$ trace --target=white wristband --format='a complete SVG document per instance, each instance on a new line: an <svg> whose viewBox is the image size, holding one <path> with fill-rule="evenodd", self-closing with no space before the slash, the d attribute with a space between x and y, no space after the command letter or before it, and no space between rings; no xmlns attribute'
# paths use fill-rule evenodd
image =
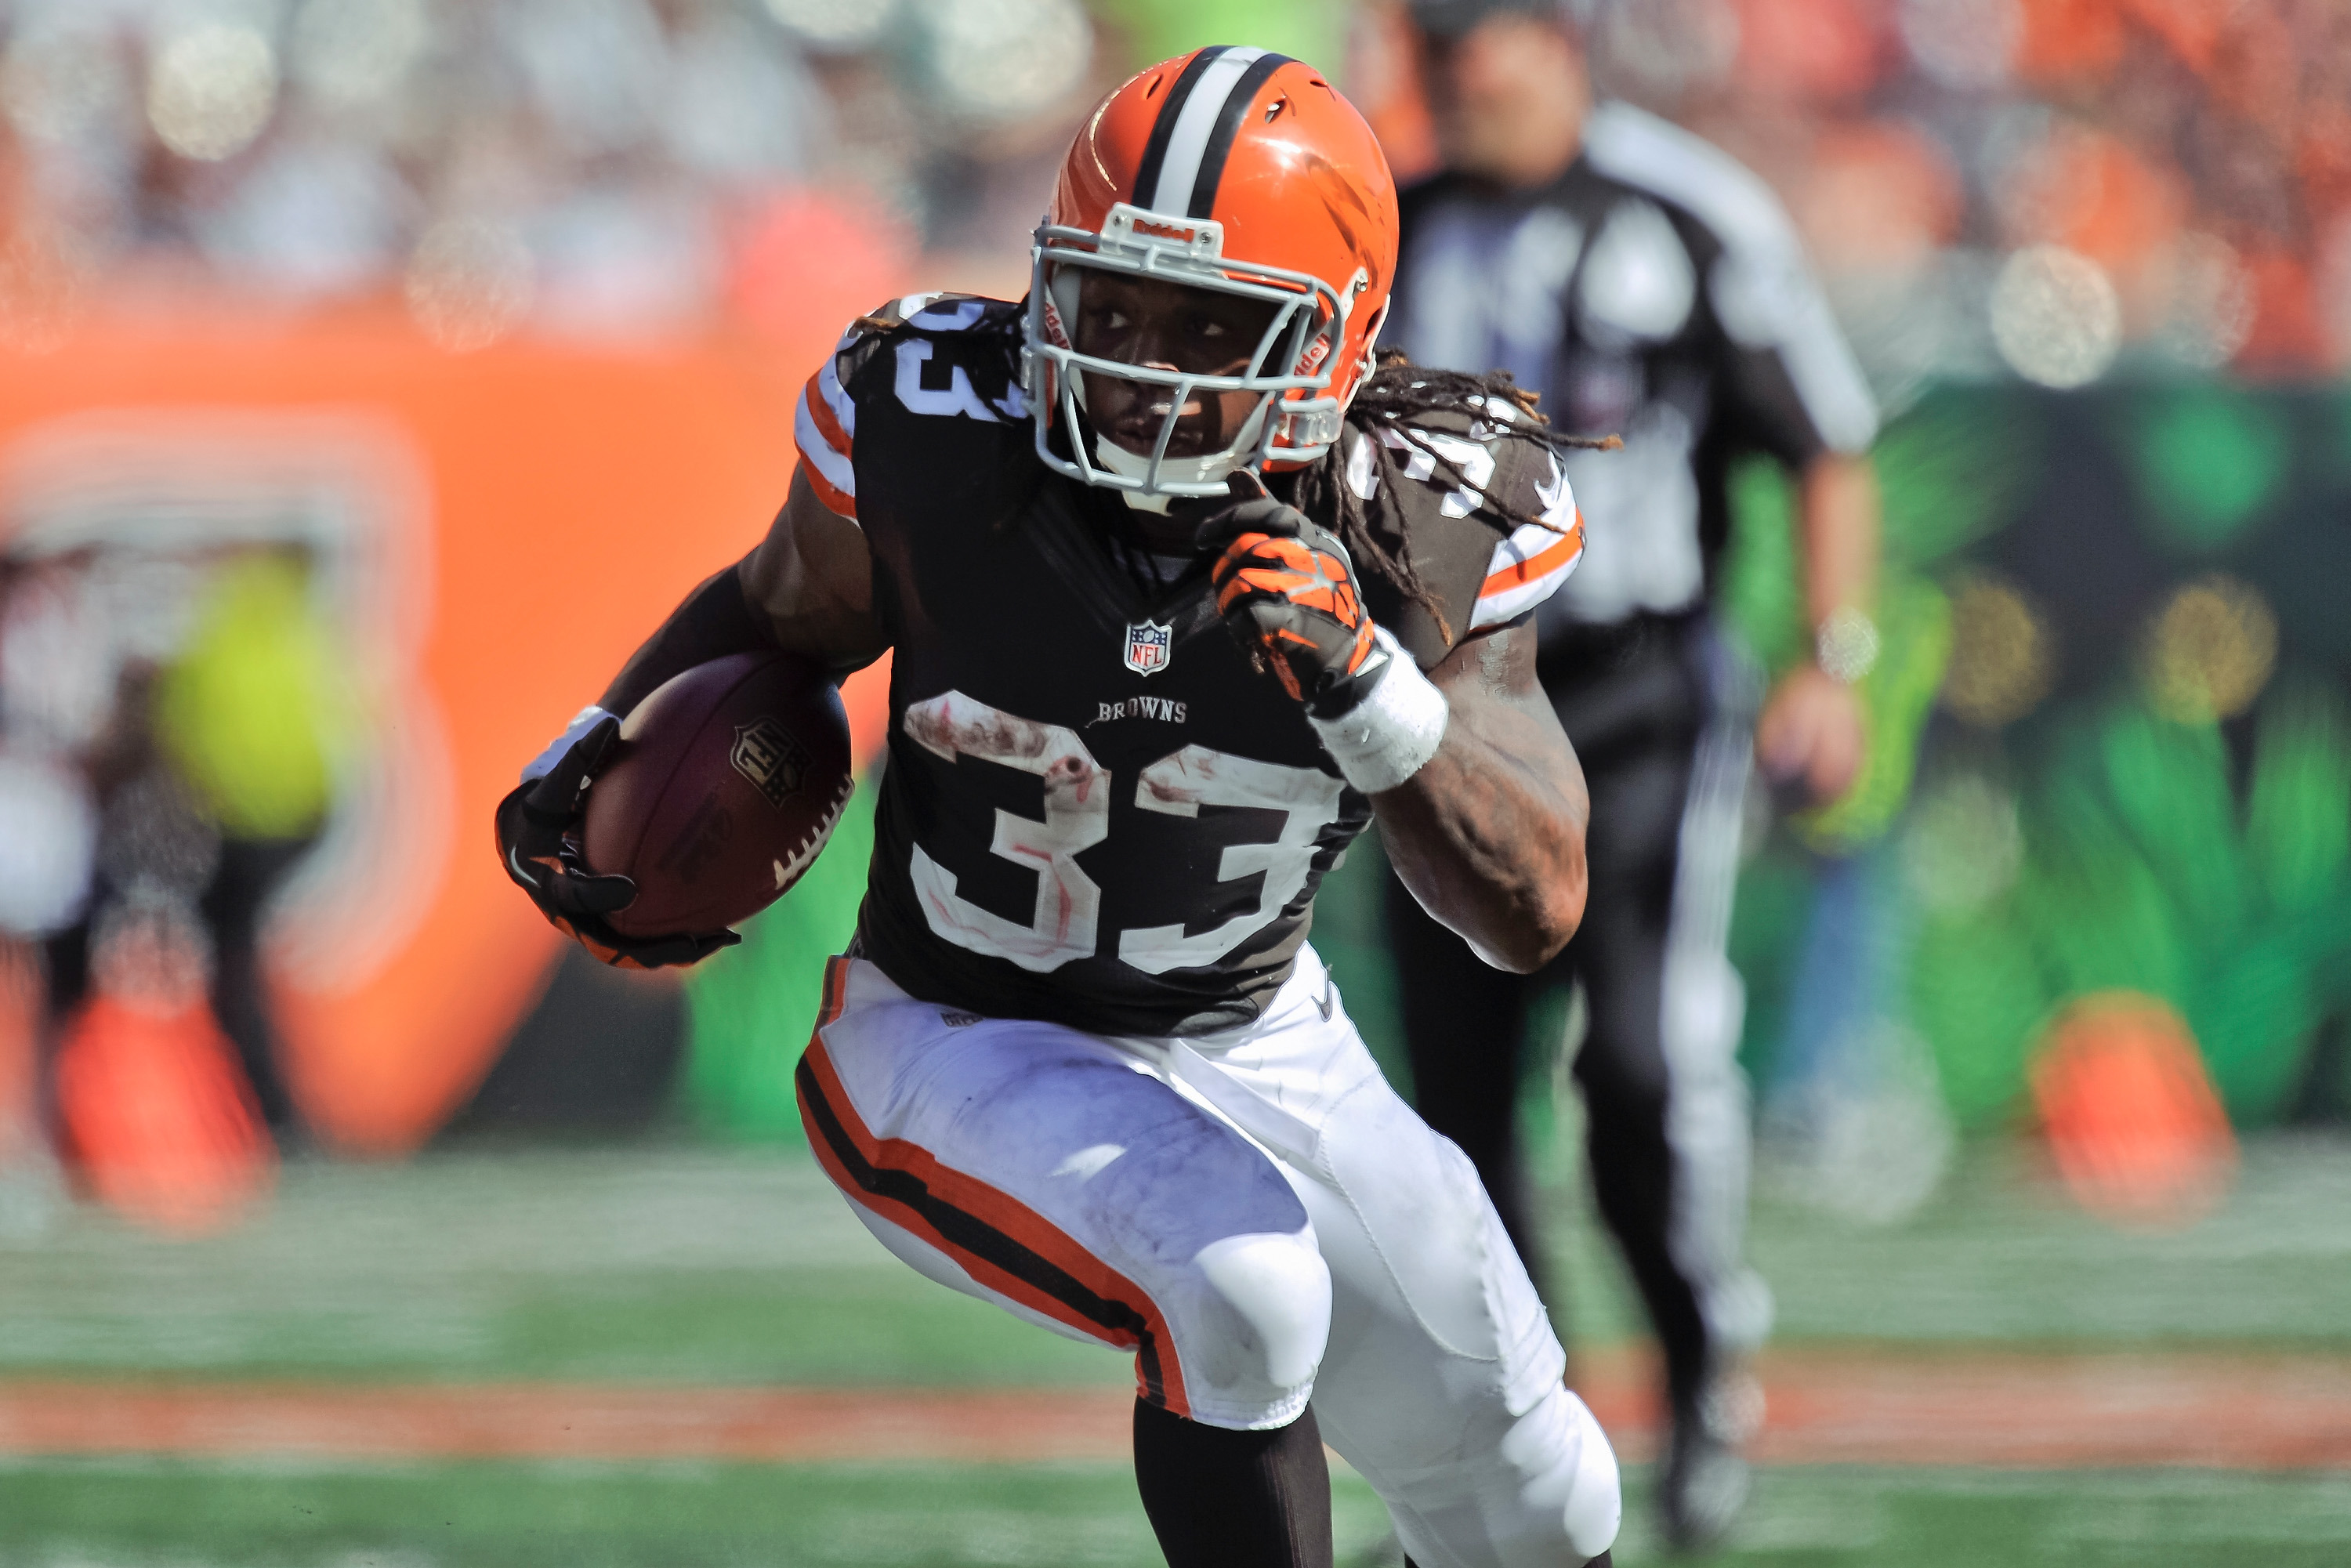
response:
<svg viewBox="0 0 2351 1568"><path fill-rule="evenodd" d="M1308 718L1348 783L1367 795L1395 788L1413 776L1437 751L1449 716L1447 700L1384 628L1374 628L1375 640L1389 658L1389 666L1358 706L1333 719Z"/></svg>
<svg viewBox="0 0 2351 1568"><path fill-rule="evenodd" d="M604 718L615 716L592 703L575 716L561 734L522 769L521 781L525 783L535 781L551 772L566 753L590 729Z"/></svg>

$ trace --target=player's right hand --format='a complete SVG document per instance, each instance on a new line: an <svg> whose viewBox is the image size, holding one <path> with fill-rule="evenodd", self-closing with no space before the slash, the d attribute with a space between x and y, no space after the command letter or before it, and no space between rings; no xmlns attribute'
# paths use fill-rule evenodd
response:
<svg viewBox="0 0 2351 1568"><path fill-rule="evenodd" d="M1216 552L1210 577L1228 626L1290 695L1319 718L1332 718L1358 706L1389 662L1377 647L1373 622L1362 604L1351 558L1337 536L1270 495L1256 474L1242 469L1228 478L1231 500L1206 514L1196 535L1196 549Z"/></svg>
<svg viewBox="0 0 2351 1568"><path fill-rule="evenodd" d="M611 714L590 708L528 769L523 782L501 801L495 816L501 866L556 928L577 940L600 961L615 967L645 969L693 963L741 939L733 931L646 937L627 936L611 928L607 917L633 903L638 889L627 876L595 873L581 862L577 835L584 793L618 735L621 721Z"/></svg>

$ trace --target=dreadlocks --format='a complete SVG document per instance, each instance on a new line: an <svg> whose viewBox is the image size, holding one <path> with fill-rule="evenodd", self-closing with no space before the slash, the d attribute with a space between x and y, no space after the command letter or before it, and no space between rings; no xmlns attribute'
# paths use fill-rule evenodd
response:
<svg viewBox="0 0 2351 1568"><path fill-rule="evenodd" d="M1477 514L1505 535L1524 525L1552 526L1502 497L1485 493L1414 422L1435 413L1451 413L1471 420L1499 439L1520 441L1546 448L1617 449L1623 443L1615 436L1593 438L1560 434L1536 408L1537 394L1519 387L1506 370L1479 375L1413 365L1401 350L1387 350L1359 388L1345 418L1360 431L1378 484L1395 495L1407 479L1401 450L1384 435L1392 431L1404 448L1427 455L1442 483L1482 496ZM1347 444L1342 442L1299 476L1295 495L1299 508L1329 523L1352 555L1393 581L1406 599L1434 615L1448 642L1454 634L1416 570L1398 521L1375 526L1373 510L1346 479Z"/></svg>

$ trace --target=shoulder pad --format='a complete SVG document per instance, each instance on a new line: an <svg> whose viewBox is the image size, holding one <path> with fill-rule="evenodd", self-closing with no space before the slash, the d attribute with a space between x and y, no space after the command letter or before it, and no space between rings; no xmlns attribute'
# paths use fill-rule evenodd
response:
<svg viewBox="0 0 2351 1568"><path fill-rule="evenodd" d="M1580 563L1585 542L1583 522L1558 450L1520 444L1518 452L1505 455L1502 474L1492 493L1509 497L1519 511L1531 517L1493 543L1468 629L1475 631L1503 624L1529 613L1553 594Z"/></svg>
<svg viewBox="0 0 2351 1568"><path fill-rule="evenodd" d="M894 298L849 323L836 346L840 375L846 381L882 341L907 331L928 336L968 331L985 323L994 326L1022 308L1019 303L949 292L926 292Z"/></svg>
<svg viewBox="0 0 2351 1568"><path fill-rule="evenodd" d="M795 434L804 468L820 499L838 515L857 518L855 444L861 402L893 398L908 412L923 415L960 415L996 424L1027 417L1019 383L1017 341L1005 333L1017 326L1019 304L960 294L927 293L897 298L852 320L801 392L795 415ZM945 388L925 385L922 364L935 356L947 362ZM887 349L894 361L864 372Z"/></svg>
<svg viewBox="0 0 2351 1568"><path fill-rule="evenodd" d="M1503 428L1526 423L1516 407L1494 401L1482 411L1432 410L1411 420L1411 434L1386 423L1358 435L1346 448L1345 481L1361 499L1387 511L1424 583L1434 594L1448 632L1434 644L1416 623L1402 633L1426 664L1465 634L1517 620L1553 593L1580 560L1583 546L1581 518L1560 457L1549 440L1506 434ZM1407 482L1401 494L1385 498L1370 446L1374 439L1387 449ZM1439 471L1438 457L1459 476Z"/></svg>
<svg viewBox="0 0 2351 1568"><path fill-rule="evenodd" d="M1520 410L1505 402L1493 401L1478 413L1451 409L1432 409L1410 418L1410 434L1387 421L1360 434L1376 439L1395 454L1407 478L1423 482L1431 494L1441 494L1437 508L1445 517L1463 517L1487 511L1498 464L1506 453L1518 447L1540 455L1549 444L1506 436L1501 427L1524 423ZM1348 445L1346 473L1349 484L1363 499L1372 502L1377 491L1377 474L1367 442L1356 441ZM1395 497L1406 523L1421 507L1411 496ZM1459 474L1459 483L1437 469L1438 457Z"/></svg>

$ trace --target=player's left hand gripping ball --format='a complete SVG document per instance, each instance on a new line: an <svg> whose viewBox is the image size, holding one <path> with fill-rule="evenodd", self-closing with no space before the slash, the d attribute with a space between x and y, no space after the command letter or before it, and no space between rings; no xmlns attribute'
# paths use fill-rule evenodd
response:
<svg viewBox="0 0 2351 1568"><path fill-rule="evenodd" d="M1386 661L1362 602L1350 555L1336 536L1269 494L1255 475L1242 470L1228 481L1235 498L1205 519L1196 538L1198 549L1220 551L1211 570L1219 610L1243 644L1255 650L1286 690L1317 716L1330 717L1356 706Z"/></svg>
<svg viewBox="0 0 2351 1568"><path fill-rule="evenodd" d="M1305 706L1308 717L1343 778L1368 794L1395 788L1417 771L1438 749L1449 714L1446 699L1394 637L1374 623L1363 603L1353 561L1341 539L1295 508L1272 498L1254 474L1242 470L1228 480L1234 499L1203 520L1196 547L1218 551L1210 574L1226 622L1245 645L1258 652L1289 694Z"/></svg>
<svg viewBox="0 0 2351 1568"><path fill-rule="evenodd" d="M635 939L612 930L606 919L635 900L637 885L627 876L595 873L582 862L577 840L583 793L618 737L620 719L593 707L586 712L528 769L523 783L499 803L495 822L502 866L554 926L580 942L601 962L620 967L648 968L691 964L742 939L732 930Z"/></svg>

